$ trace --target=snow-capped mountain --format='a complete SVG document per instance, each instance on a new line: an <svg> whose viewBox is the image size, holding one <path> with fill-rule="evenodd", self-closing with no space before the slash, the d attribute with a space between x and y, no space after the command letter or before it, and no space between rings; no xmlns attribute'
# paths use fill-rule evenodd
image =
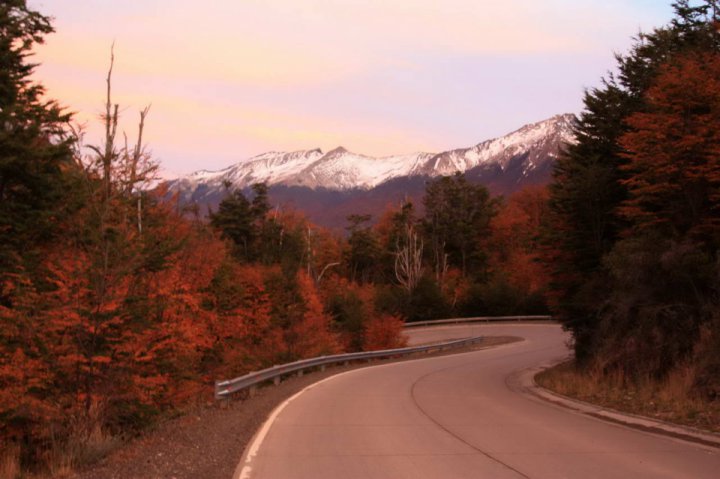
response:
<svg viewBox="0 0 720 479"><path fill-rule="evenodd" d="M340 146L324 154L320 149L291 152L268 152L218 171L199 171L169 182L170 191L186 191L199 188L210 189L221 187L227 182L239 188L244 188L263 181L269 185L300 186L314 189L321 188L332 190L371 189L392 179L419 175L433 177L468 171L479 166L497 165L502 169L506 168L511 159L527 153L528 157L525 162L527 174L555 156L561 143L572 141L571 125L576 120L573 114L554 116L547 120L525 126L506 136L486 141L470 148L458 149L436 154L423 152L378 158L353 153Z"/></svg>
<svg viewBox="0 0 720 479"><path fill-rule="evenodd" d="M503 137L485 141L473 147L448 151L435 156L418 172L430 176L450 175L457 171L465 172L474 168L495 165L503 170L507 169L511 161L515 158L526 155L524 173L526 175L546 162L555 158L562 144L573 141L572 127L577 118L572 114L556 115L547 120L527 125Z"/></svg>
<svg viewBox="0 0 720 479"><path fill-rule="evenodd" d="M181 203L197 203L204 211L217 205L226 192L226 185L246 190L253 184L263 182L270 187L271 199L276 202L291 203L322 225L329 223L312 212L320 210L324 216L333 208L339 220L347 211L360 213L359 209L371 210L382 207L397 197L421 197L427 179L462 172L471 181L485 184L494 193L510 193L528 184L543 184L549 181L552 165L563 144L573 141L572 127L577 118L571 114L565 114L525 126L505 136L485 141L469 148L457 149L439 153L417 153L377 158L350 152L341 146L325 153L319 149L291 152L271 152L256 156L219 171L199 171L166 183L169 194L178 196Z"/></svg>

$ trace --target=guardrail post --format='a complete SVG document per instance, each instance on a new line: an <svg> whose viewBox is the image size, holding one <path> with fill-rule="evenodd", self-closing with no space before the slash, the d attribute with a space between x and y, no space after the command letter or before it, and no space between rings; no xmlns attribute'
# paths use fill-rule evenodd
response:
<svg viewBox="0 0 720 479"><path fill-rule="evenodd" d="M303 371L302 369L297 372L297 377L299 378L303 376Z"/></svg>
<svg viewBox="0 0 720 479"><path fill-rule="evenodd" d="M273 382L275 386L278 386L280 384L281 380L280 376L277 376L273 378Z"/></svg>
<svg viewBox="0 0 720 479"><path fill-rule="evenodd" d="M323 372L325 371L326 367L326 365L324 364L322 365L320 365L320 371Z"/></svg>
<svg viewBox="0 0 720 479"><path fill-rule="evenodd" d="M252 398L256 395L257 389L257 385L252 385L248 390L248 398Z"/></svg>

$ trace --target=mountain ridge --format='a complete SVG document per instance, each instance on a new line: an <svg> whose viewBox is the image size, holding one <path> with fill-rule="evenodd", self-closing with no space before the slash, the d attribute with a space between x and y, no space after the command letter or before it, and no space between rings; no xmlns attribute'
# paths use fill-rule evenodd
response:
<svg viewBox="0 0 720 479"><path fill-rule="evenodd" d="M574 142L573 126L578 119L572 114L562 114L537 122L528 124L504 136L486 140L467 148L459 148L438 153L420 152L382 157L375 157L354 153L341 146L324 153L320 148L287 152L267 152L216 171L199 170L188 175L166 182L168 196L176 195L181 204L197 204L203 214L216 206L227 193L227 187L248 191L254 183L267 183L271 201L301 210L312 220L321 225L337 227L344 212L375 213L388 204L407 198L419 202L426 182L436 177L464 173L469 181L484 184L494 194L508 194L530 184L546 184L550 179L553 164L565 144Z"/></svg>
<svg viewBox="0 0 720 479"><path fill-rule="evenodd" d="M325 153L319 148L286 152L266 152L217 171L200 170L167 182L171 190L177 189L176 185L192 186L192 183L219 183L230 181L235 187L244 188L256 182L265 182L271 186L276 184L345 190L358 188L369 189L396 177L422 175L434 177L452 174L457 171L463 172L486 163L499 163L501 168L515 155L536 145L554 132L563 141L571 141L571 126L575 119L573 113L554 116L546 120L526 125L504 136L486 140L468 148L459 148L439 153L420 152L380 157L375 157L351 152L341 145ZM530 165L534 166L537 162L531 160ZM536 158L547 152L541 152Z"/></svg>

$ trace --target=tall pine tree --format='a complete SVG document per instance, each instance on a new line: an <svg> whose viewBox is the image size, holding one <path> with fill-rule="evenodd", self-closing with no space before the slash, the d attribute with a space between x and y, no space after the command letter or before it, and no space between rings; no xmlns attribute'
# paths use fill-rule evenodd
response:
<svg viewBox="0 0 720 479"><path fill-rule="evenodd" d="M8 0L0 3L0 126L0 189L0 275L18 271L24 260L32 259L33 246L51 240L57 231L60 218L68 204L66 197L68 174L73 165L70 136L66 134L70 117L55 101L44 99L44 87L30 79L36 66L30 60L34 46L43 42L43 37L53 31L49 18L29 8L24 0ZM0 288L0 301L5 301L6 297Z"/></svg>

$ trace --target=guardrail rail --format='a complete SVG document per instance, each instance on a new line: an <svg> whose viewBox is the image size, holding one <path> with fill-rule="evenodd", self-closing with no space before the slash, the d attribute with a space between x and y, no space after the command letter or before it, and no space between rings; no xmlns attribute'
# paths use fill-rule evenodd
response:
<svg viewBox="0 0 720 479"><path fill-rule="evenodd" d="M455 318L438 320L407 322L404 327L408 328L437 325L450 324L456 324L476 322L483 322L487 323L492 322L509 322L532 321L552 321L552 317L548 315L527 315L523 316L489 316L462 318Z"/></svg>
<svg viewBox="0 0 720 479"><path fill-rule="evenodd" d="M418 353L444 350L463 347L480 342L485 336L475 337L427 345L384 350L350 353L311 358L285 364L278 365L229 380L219 380L215 382L215 400L228 399L232 394L249 389L251 394L256 386L272 379L277 385L283 376L295 373L302 375L305 370L316 368L324 370L325 366L346 363L353 361L405 356ZM502 317L488 317L458 318L439 320L414 322L405 324L406 328L425 326L474 322L533 321L546 321L551 320L551 316L504 316Z"/></svg>

